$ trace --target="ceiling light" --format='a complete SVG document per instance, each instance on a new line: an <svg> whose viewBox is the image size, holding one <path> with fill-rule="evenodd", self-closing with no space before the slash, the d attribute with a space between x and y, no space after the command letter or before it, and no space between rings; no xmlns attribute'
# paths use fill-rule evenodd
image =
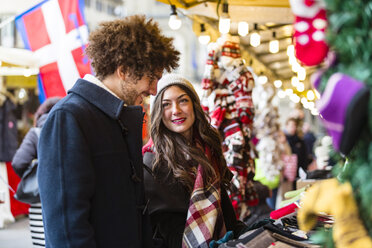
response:
<svg viewBox="0 0 372 248"><path fill-rule="evenodd" d="M205 24L201 23L200 26L200 32L201 30L200 34L199 39L198 37L200 43L204 45L208 44L210 40L210 36L206 33Z"/></svg>
<svg viewBox="0 0 372 248"><path fill-rule="evenodd" d="M244 37L245 36L248 34L249 30L249 26L247 22L243 21L241 22L239 22L238 25L238 33L239 35Z"/></svg>
<svg viewBox="0 0 372 248"><path fill-rule="evenodd" d="M274 40L271 40L269 43L269 51L272 53L277 53L279 50L279 42L276 38L276 32L272 32L274 33L272 35Z"/></svg>
<svg viewBox="0 0 372 248"><path fill-rule="evenodd" d="M310 91L307 91L307 99L311 101L315 99L315 96L313 91L312 90L308 90Z"/></svg>
<svg viewBox="0 0 372 248"><path fill-rule="evenodd" d="M168 24L171 29L173 30L177 30L181 27L182 23L182 22L178 15L176 10L176 6L175 5L171 5L171 12Z"/></svg>
<svg viewBox="0 0 372 248"><path fill-rule="evenodd" d="M274 85L276 88L280 88L282 85L282 81L280 80L276 80L274 81Z"/></svg>
<svg viewBox="0 0 372 248"><path fill-rule="evenodd" d="M223 4L223 8L222 13L219 20L219 29L220 33L225 34L229 33L230 29L230 17L228 11L228 3L226 2L224 3Z"/></svg>
<svg viewBox="0 0 372 248"><path fill-rule="evenodd" d="M258 80L259 83L263 85L267 83L268 81L268 80L267 76L263 75L260 75L257 80Z"/></svg>
<svg viewBox="0 0 372 248"><path fill-rule="evenodd" d="M299 82L296 87L297 91L299 92L303 92L305 88L305 86L303 82Z"/></svg>
<svg viewBox="0 0 372 248"><path fill-rule="evenodd" d="M297 86L299 83L299 79L295 76L294 75L291 79L291 83L293 87L297 87Z"/></svg>
<svg viewBox="0 0 372 248"><path fill-rule="evenodd" d="M302 81L306 79L306 71L304 67L299 67L297 73L297 75L298 79Z"/></svg>
<svg viewBox="0 0 372 248"><path fill-rule="evenodd" d="M250 45L254 47L258 47L260 44L260 36L257 31L258 30L258 26L256 22L254 25L254 32L251 34L250 39Z"/></svg>
<svg viewBox="0 0 372 248"><path fill-rule="evenodd" d="M279 98L283 98L287 95L286 94L283 90L279 90L277 93L277 94Z"/></svg>
<svg viewBox="0 0 372 248"><path fill-rule="evenodd" d="M295 57L295 54L294 45L289 45L287 48L287 54L289 57L293 57L291 56Z"/></svg>

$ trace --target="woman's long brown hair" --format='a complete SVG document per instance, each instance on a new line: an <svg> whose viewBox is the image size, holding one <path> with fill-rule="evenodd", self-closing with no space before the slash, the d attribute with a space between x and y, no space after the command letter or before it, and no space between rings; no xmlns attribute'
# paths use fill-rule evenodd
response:
<svg viewBox="0 0 372 248"><path fill-rule="evenodd" d="M159 177L158 171L162 165L168 168L161 168L161 171L167 171L168 175L161 175L161 177L167 176L167 178L156 178L159 180L171 179L175 183L177 181L181 183L191 192L194 184L196 172L196 168L191 165L191 161L185 158L191 158L195 162L203 167L204 178L204 184L206 187L215 181L216 177L220 177L222 184L227 187L230 185L229 169L227 168L225 159L224 159L221 146L221 139L219 133L210 125L209 118L203 110L200 104L199 98L189 89L182 85L175 85L184 91L192 100L195 117L195 121L192 128L193 140L199 142L203 147L207 146L210 150L213 159L217 165L220 171L216 172L211 161L207 157L204 150L194 144L190 145L186 139L182 134L176 133L168 129L162 122L162 101L165 90L172 86L172 84L161 91L155 101L152 109L151 118L151 135L156 152L153 170L156 176Z"/></svg>

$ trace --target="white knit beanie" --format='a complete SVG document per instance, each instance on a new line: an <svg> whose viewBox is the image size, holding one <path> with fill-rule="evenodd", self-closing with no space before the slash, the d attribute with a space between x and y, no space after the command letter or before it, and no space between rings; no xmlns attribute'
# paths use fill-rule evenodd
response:
<svg viewBox="0 0 372 248"><path fill-rule="evenodd" d="M190 82L184 77L178 74L171 73L169 74L165 74L158 82L157 88L157 92L156 96L152 97L151 95L150 100L151 112L153 104L161 91L165 88L169 86L178 85L182 85L186 87L192 91L195 95L197 97L198 101L200 101L199 97L194 88L191 82Z"/></svg>

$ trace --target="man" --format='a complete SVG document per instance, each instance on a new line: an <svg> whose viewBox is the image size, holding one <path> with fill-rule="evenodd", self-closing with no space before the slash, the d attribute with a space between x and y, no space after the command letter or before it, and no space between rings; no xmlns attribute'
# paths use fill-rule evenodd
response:
<svg viewBox="0 0 372 248"><path fill-rule="evenodd" d="M307 169L309 164L309 160L307 156L306 144L305 144L303 139L298 136L298 128L297 119L293 118L289 118L286 122L285 131L286 136L289 146L290 144L292 154L296 154L297 156L297 163L298 167L297 174L297 179L299 175L299 169L302 168L304 172L307 172ZM293 188L296 188L296 181L294 181L293 184Z"/></svg>
<svg viewBox="0 0 372 248"><path fill-rule="evenodd" d="M162 35L157 24L143 16L131 16L123 19L102 23L97 30L91 33L86 51L91 60L96 76L88 75L77 81L66 97L53 108L44 126L40 137L38 178L42 205L47 247L71 247L88 248L101 247L108 248L151 247L151 232L147 214L147 207L144 197L141 150L143 113L141 106L134 106L142 103L144 97L156 94L157 84L164 70L170 71L178 66L179 53L172 44L173 40Z"/></svg>

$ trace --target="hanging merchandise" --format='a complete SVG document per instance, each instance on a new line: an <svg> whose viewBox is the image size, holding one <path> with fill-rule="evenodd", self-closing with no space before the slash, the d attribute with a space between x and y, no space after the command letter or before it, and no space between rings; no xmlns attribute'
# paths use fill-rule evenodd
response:
<svg viewBox="0 0 372 248"><path fill-rule="evenodd" d="M340 73L335 73L328 79L327 86L321 94L321 98L317 102L317 108L322 116L323 117L322 121L330 136L332 137L334 148L347 156L358 139L365 123L366 123L367 109L369 98L369 89L361 82L347 75ZM319 88L321 79L321 74L316 74L317 78L313 77L313 85L317 90L321 92Z"/></svg>
<svg viewBox="0 0 372 248"><path fill-rule="evenodd" d="M320 64L326 56L328 51L328 46L325 40L325 30L327 26L327 19L326 15L325 4L323 0L290 0L291 8L295 16L294 29L294 38L295 52L297 59L307 66L312 66Z"/></svg>
<svg viewBox="0 0 372 248"><path fill-rule="evenodd" d="M208 47L208 57L202 82L202 87L203 91L201 99L204 110L208 113L211 118L211 123L215 128L219 130L223 139L222 145L225 158L228 166L234 175L233 182L234 188L230 194L233 205L239 218L244 219L248 213L247 206L258 204L258 198L253 186L253 178L255 173L254 162L255 156L254 145L250 142L254 115L254 108L252 100L252 90L254 86L254 75L251 68L248 68L241 57L239 43L231 36L227 34L221 38L221 43L211 43Z"/></svg>
<svg viewBox="0 0 372 248"><path fill-rule="evenodd" d="M260 161L256 164L256 175L254 179L258 181L272 189L277 188L279 184L280 173L283 166L283 162L281 158L280 144L278 140L280 128L279 121L279 116L277 107L273 106L272 101L275 95L275 92L271 84L262 85L258 84L254 89L254 93L257 99L259 99L256 115L255 114L254 128L256 135L259 141L256 148L259 154ZM257 173L258 169L261 173Z"/></svg>

